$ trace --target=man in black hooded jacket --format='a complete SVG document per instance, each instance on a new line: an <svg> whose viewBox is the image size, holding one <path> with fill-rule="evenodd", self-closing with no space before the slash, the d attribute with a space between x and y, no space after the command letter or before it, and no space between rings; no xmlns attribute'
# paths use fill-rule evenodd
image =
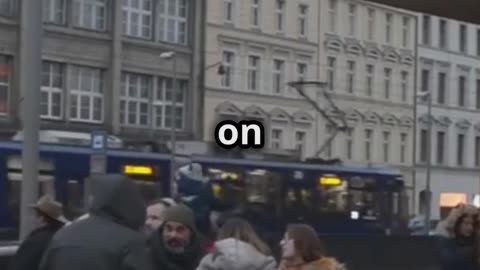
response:
<svg viewBox="0 0 480 270"><path fill-rule="evenodd" d="M145 239L140 230L145 220L145 206L140 193L129 178L121 175L106 175L94 177L92 183L93 200L89 218L74 223L64 228L57 233L52 240L49 247L44 256L40 268L42 270L127 270L151 270L151 261L147 254Z"/></svg>

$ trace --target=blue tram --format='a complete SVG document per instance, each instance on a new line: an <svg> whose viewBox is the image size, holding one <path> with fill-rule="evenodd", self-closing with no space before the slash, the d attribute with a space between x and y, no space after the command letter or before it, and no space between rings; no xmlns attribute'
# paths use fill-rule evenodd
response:
<svg viewBox="0 0 480 270"><path fill-rule="evenodd" d="M241 205L248 207L254 204L259 218L266 217L264 222L273 222L284 225L291 222L304 222L314 225L319 232L333 234L344 234L348 233L363 234L388 234L405 233L408 216L408 201L401 173L397 170L378 168L358 168L313 164L279 162L237 159L221 159L209 157L191 157L192 161L200 163L213 181L217 197L228 205L236 206ZM272 223L270 229L276 226Z"/></svg>
<svg viewBox="0 0 480 270"><path fill-rule="evenodd" d="M255 160L219 158L203 156L179 157L180 162L193 162L201 164L205 174L209 176L218 201L232 208L239 207L247 207L252 204L263 207L264 216L273 215L269 220L281 223L299 221L315 224L319 232L332 233L391 233L406 219L407 204L403 182L399 172L385 169L363 169L300 163L274 162ZM67 217L74 218L83 212L90 169L90 158L93 152L89 147L52 144L41 144L40 149L39 180L39 194L51 194L64 204ZM107 157L107 173L127 173L139 187L147 201L160 196L169 196L170 184L170 154L108 149L106 153ZM21 184L21 144L17 142L5 141L0 143L0 230L18 228Z"/></svg>

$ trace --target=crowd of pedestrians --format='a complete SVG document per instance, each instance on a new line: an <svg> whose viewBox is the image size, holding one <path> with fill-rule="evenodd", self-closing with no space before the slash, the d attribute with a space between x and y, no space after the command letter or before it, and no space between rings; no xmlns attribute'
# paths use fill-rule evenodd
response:
<svg viewBox="0 0 480 270"><path fill-rule="evenodd" d="M313 228L305 224L295 224L288 226L281 242L276 244L282 248L281 256L277 258L272 254L272 248L263 241L248 221L238 217L225 218L215 226L215 237L212 241L201 233L197 226L195 213L186 205L167 198L157 200L146 206L139 191L129 178L121 175L104 175L92 179L92 199L89 212L72 222L68 222L63 216L61 204L48 196L42 197L34 207L36 215L37 227L23 242L11 262L10 270L78 270L82 269L99 270L224 270L343 270L347 268L335 259L326 256L321 242Z"/></svg>
<svg viewBox="0 0 480 270"><path fill-rule="evenodd" d="M88 212L70 223L64 216L62 204L45 195L32 207L34 214L32 221L36 227L22 243L10 264L10 270L74 270L78 269L105 270L228 270L345 270L346 266L327 256L321 241L313 228L305 224L292 224L287 227L280 243L267 244L263 231L259 231L246 220L235 215L218 217L210 220L212 234L204 235L199 228L194 209L170 198L157 199L146 206L138 189L128 177L120 175L104 175L92 179L92 195ZM480 270L480 212L478 208L468 205L459 205L450 212L447 218L438 224L435 234L438 239L441 263L444 270ZM272 249L281 249L281 256L274 256Z"/></svg>

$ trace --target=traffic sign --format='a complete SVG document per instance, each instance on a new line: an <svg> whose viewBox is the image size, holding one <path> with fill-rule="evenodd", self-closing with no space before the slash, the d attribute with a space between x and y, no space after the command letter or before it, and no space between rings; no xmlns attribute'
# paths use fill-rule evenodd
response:
<svg viewBox="0 0 480 270"><path fill-rule="evenodd" d="M107 147L107 136L106 132L102 131L93 131L91 135L91 144L92 150L94 150L96 152L105 152Z"/></svg>

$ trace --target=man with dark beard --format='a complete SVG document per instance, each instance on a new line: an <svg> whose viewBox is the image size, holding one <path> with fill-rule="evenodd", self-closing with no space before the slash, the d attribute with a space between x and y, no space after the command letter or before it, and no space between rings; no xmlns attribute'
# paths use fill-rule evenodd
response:
<svg viewBox="0 0 480 270"><path fill-rule="evenodd" d="M151 255L156 269L167 270L195 270L205 253L205 248L202 239L196 228L193 212L189 208L184 205L176 205L169 208L165 211L164 222L160 228L153 234L149 242Z"/></svg>

